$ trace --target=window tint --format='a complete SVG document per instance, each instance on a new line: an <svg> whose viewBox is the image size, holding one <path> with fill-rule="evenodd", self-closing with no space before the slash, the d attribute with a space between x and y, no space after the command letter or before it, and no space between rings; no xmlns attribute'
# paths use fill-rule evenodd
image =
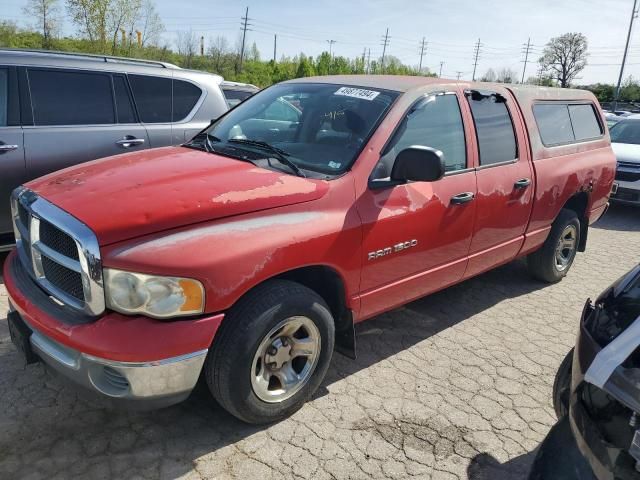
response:
<svg viewBox="0 0 640 480"><path fill-rule="evenodd" d="M76 72L48 70L37 70L29 69L28 75L35 125L77 125L110 124L115 123L115 117L110 76L106 74L83 72Z"/></svg>
<svg viewBox="0 0 640 480"><path fill-rule="evenodd" d="M202 93L201 89L191 83L174 79L173 84L173 121L180 121L187 117L190 113L199 99Z"/></svg>
<svg viewBox="0 0 640 480"><path fill-rule="evenodd" d="M135 123L136 121L133 107L126 83L125 78L120 76L114 76L114 89L116 101L117 114L118 118L118 123Z"/></svg>
<svg viewBox="0 0 640 480"><path fill-rule="evenodd" d="M487 165L517 159L517 149L513 125L503 97L496 95L478 95L472 94L467 97L470 104L478 138L480 165Z"/></svg>
<svg viewBox="0 0 640 480"><path fill-rule="evenodd" d="M615 124L610 130L611 139L612 143L640 144L640 120L632 120L630 119L621 121Z"/></svg>
<svg viewBox="0 0 640 480"><path fill-rule="evenodd" d="M227 101L228 106L232 107L240 103L255 93L253 92L241 90L237 90L223 89L223 92Z"/></svg>
<svg viewBox="0 0 640 480"><path fill-rule="evenodd" d="M597 119L595 110L591 104L586 104L574 105L576 104L568 106L570 116L575 138L577 141L595 138L601 136L602 132L600 124Z"/></svg>
<svg viewBox="0 0 640 480"><path fill-rule="evenodd" d="M8 108L8 73L7 69L0 69L0 126L7 126Z"/></svg>
<svg viewBox="0 0 640 480"><path fill-rule="evenodd" d="M171 122L172 114L172 80L168 78L134 75L129 75L129 79L141 121L145 123L166 123Z"/></svg>
<svg viewBox="0 0 640 480"><path fill-rule="evenodd" d="M568 110L566 104L537 104L533 106L533 111L543 144L548 146L573 142L574 138Z"/></svg>
<svg viewBox="0 0 640 480"><path fill-rule="evenodd" d="M390 176L394 161L399 152L410 146L418 145L431 147L444 152L445 170L449 172L466 168L466 148L463 124L458 101L456 96L452 94L432 95L414 106L404 119L382 158L374 171L373 179L386 178Z"/></svg>

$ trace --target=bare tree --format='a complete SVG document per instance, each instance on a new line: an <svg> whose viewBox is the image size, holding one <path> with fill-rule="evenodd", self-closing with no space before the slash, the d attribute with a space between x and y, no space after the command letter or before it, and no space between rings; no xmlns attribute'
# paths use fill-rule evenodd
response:
<svg viewBox="0 0 640 480"><path fill-rule="evenodd" d="M486 73L482 76L481 81L486 82L495 82L497 78L495 71L491 68L489 68Z"/></svg>
<svg viewBox="0 0 640 480"><path fill-rule="evenodd" d="M185 65L188 69L191 65L192 59L196 55L198 47L198 41L193 31L189 30L190 31L181 31L177 32L176 46L179 54L185 57Z"/></svg>
<svg viewBox="0 0 640 480"><path fill-rule="evenodd" d="M588 43L586 37L580 33L567 33L559 37L552 38L547 44L539 61L543 69L551 74L551 77L557 80L563 88L569 87L570 83L576 77L578 73L584 69L587 63L587 54Z"/></svg>
<svg viewBox="0 0 640 480"><path fill-rule="evenodd" d="M212 57L214 65L215 70L219 71L221 66L223 57L229 53L229 45L227 39L223 36L216 36L210 44L208 54Z"/></svg>
<svg viewBox="0 0 640 480"><path fill-rule="evenodd" d="M517 73L513 70L509 68L503 68L498 72L497 76L496 81L502 83L514 83L515 80L517 76Z"/></svg>
<svg viewBox="0 0 640 480"><path fill-rule="evenodd" d="M142 5L141 0L111 0L112 5L107 14L107 28L109 32L112 32L112 46L111 48L112 54L115 54L118 46L118 35L125 26L131 26L143 6ZM129 35L130 43L133 32L130 28ZM123 48L127 46L124 44Z"/></svg>
<svg viewBox="0 0 640 480"><path fill-rule="evenodd" d="M140 18L136 25L137 29L141 32L141 46L143 47L149 45L157 45L160 39L160 35L164 32L165 28L161 19L155 8L155 5L152 0L145 0L140 11ZM134 30L133 26L130 30Z"/></svg>
<svg viewBox="0 0 640 480"><path fill-rule="evenodd" d="M28 0L27 5L23 8L23 12L28 16L34 18L37 28L42 30L43 39L42 43L42 47L46 49L51 48L52 40L58 33L60 19L57 0Z"/></svg>

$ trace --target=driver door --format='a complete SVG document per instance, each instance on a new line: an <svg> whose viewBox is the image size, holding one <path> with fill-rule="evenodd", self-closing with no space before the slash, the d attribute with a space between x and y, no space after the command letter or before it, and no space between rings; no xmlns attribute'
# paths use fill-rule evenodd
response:
<svg viewBox="0 0 640 480"><path fill-rule="evenodd" d="M361 288L361 319L367 318L459 281L463 275L467 264L476 210L476 175L474 170L475 152L465 143L465 125L462 118L460 91L426 95L411 107L390 140L372 174L369 189L357 200L357 208L363 223L363 250ZM413 145L427 146L443 151L446 170L445 176L436 182L411 182L395 186L384 181L390 174L396 156L401 150Z"/></svg>

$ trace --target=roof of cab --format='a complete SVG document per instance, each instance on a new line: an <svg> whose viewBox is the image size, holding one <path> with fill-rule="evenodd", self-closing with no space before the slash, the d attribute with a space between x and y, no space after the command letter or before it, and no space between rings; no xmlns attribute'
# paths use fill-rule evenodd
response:
<svg viewBox="0 0 640 480"><path fill-rule="evenodd" d="M284 83L322 83L385 89L402 92L408 92L412 90L422 89L426 86L449 86L454 85L472 89L485 90L506 88L513 92L519 103L530 102L534 100L574 100L585 99L594 100L592 92L585 90L510 84L461 81L434 77L387 75L335 75L333 76L325 76L307 77L290 80Z"/></svg>

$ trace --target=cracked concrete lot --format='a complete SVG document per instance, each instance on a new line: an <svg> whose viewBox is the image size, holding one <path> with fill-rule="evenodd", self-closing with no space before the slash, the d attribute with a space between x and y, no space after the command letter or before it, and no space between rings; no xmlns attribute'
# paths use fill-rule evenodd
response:
<svg viewBox="0 0 640 480"><path fill-rule="evenodd" d="M263 429L244 425L214 405L202 388L183 404L156 412L140 413L109 411L44 371L40 364L23 368L10 341L6 322L0 319L0 478L150 478L272 479L289 478L324 478L525 479L537 447L555 420L550 396L555 371L573 343L584 299L595 296L640 260L640 210L615 206L590 232L587 252L579 255L567 279L552 287L529 279L523 262L515 262L364 323L357 327L359 356L356 362L335 354L328 376L313 400L291 418ZM7 306L6 290L0 284L0 318L4 318Z"/></svg>

